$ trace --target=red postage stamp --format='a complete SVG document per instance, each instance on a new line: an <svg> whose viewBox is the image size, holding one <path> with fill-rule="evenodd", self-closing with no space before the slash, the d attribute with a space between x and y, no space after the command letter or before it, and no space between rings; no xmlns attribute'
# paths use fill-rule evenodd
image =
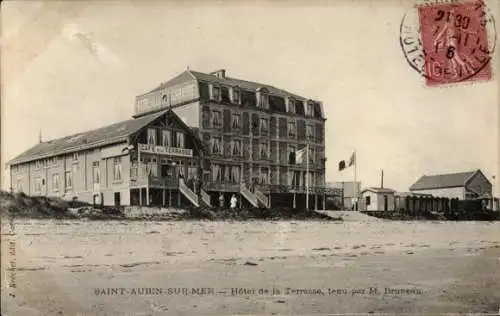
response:
<svg viewBox="0 0 500 316"><path fill-rule="evenodd" d="M496 31L493 17L482 0L461 1L429 4L417 6L413 17L409 14L405 15L401 27L401 44L407 60L413 68L420 72L425 78L427 86L431 86L469 81L489 80L492 76L491 58L494 50L496 39Z"/></svg>

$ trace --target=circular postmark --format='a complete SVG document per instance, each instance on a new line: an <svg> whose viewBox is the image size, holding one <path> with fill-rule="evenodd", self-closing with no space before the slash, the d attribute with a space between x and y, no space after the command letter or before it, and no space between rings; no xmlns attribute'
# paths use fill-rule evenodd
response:
<svg viewBox="0 0 500 316"><path fill-rule="evenodd" d="M491 78L491 68L490 61L496 45L496 32L494 19L489 9L482 0L442 2L418 5L407 11L402 20L400 28L400 44L406 59L410 66L423 76L424 76L428 85L446 84L472 80L487 80Z"/></svg>

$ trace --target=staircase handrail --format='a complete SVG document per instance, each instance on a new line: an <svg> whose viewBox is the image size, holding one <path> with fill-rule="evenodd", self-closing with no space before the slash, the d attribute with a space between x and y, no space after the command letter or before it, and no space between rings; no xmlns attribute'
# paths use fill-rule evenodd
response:
<svg viewBox="0 0 500 316"><path fill-rule="evenodd" d="M244 183L241 183L240 186L240 191L254 206L258 205L258 201L254 194L248 189Z"/></svg>
<svg viewBox="0 0 500 316"><path fill-rule="evenodd" d="M180 178L179 181L179 187L180 191L184 194L197 206L198 206L198 197L185 183L183 178Z"/></svg>
<svg viewBox="0 0 500 316"><path fill-rule="evenodd" d="M254 194L259 201L266 206L268 205L268 199L266 195L261 192L261 191L256 188L254 190Z"/></svg>
<svg viewBox="0 0 500 316"><path fill-rule="evenodd" d="M204 202L209 206L211 206L210 199L210 197L207 192L206 192L202 189L200 189L201 197Z"/></svg>

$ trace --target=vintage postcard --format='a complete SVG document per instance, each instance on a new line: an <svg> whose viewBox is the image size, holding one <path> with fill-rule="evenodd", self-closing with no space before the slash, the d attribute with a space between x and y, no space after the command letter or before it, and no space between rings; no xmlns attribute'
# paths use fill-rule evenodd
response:
<svg viewBox="0 0 500 316"><path fill-rule="evenodd" d="M205 315L500 314L500 92L498 50L500 0L477 0L149 1L10 1L1 2L1 181L0 202L1 228L1 315Z"/></svg>

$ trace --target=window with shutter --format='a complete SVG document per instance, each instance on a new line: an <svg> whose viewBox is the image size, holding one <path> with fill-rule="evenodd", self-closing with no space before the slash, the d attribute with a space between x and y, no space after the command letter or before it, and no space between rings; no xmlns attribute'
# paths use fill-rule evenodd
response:
<svg viewBox="0 0 500 316"><path fill-rule="evenodd" d="M296 146L292 145L290 145L288 149L288 155L289 159L288 164L295 164L295 158Z"/></svg>
<svg viewBox="0 0 500 316"><path fill-rule="evenodd" d="M241 156L241 140L233 140L232 145L232 155L235 156Z"/></svg>
<svg viewBox="0 0 500 316"><path fill-rule="evenodd" d="M264 185L269 184L269 169L267 168L261 168L260 171L260 179L259 183Z"/></svg>
<svg viewBox="0 0 500 316"><path fill-rule="evenodd" d="M213 111L212 114L212 126L215 128L220 128L222 126L221 113L220 111Z"/></svg>
<svg viewBox="0 0 500 316"><path fill-rule="evenodd" d="M289 98L288 99L288 112L291 113L295 113L296 111L295 99L291 97Z"/></svg>
<svg viewBox="0 0 500 316"><path fill-rule="evenodd" d="M100 183L100 174L99 161L95 161L94 163L93 161L93 183L97 184Z"/></svg>
<svg viewBox="0 0 500 316"><path fill-rule="evenodd" d="M295 113L300 115L304 115L305 114L304 111L304 102L301 100L297 100L295 103Z"/></svg>
<svg viewBox="0 0 500 316"><path fill-rule="evenodd" d="M262 143L261 142L260 151L260 155L261 159L267 159L268 157L268 143L264 143L266 142Z"/></svg>
<svg viewBox="0 0 500 316"><path fill-rule="evenodd" d="M314 134L313 125L311 124L307 124L306 129L306 136L308 140L314 140Z"/></svg>
<svg viewBox="0 0 500 316"><path fill-rule="evenodd" d="M42 179L40 178L35 178L35 193L40 193L41 191L42 183Z"/></svg>
<svg viewBox="0 0 500 316"><path fill-rule="evenodd" d="M171 131L169 130L163 130L162 133L162 146L167 147L171 147Z"/></svg>
<svg viewBox="0 0 500 316"><path fill-rule="evenodd" d="M241 93L239 88L237 87L233 87L232 90L232 103L235 104L241 104Z"/></svg>
<svg viewBox="0 0 500 316"><path fill-rule="evenodd" d="M212 153L215 154L222 154L221 141L221 139L217 137L214 137L210 140L212 140Z"/></svg>
<svg viewBox="0 0 500 316"><path fill-rule="evenodd" d="M261 132L268 132L269 128L268 123L268 119L266 118L261 118L260 120L260 124Z"/></svg>
<svg viewBox="0 0 500 316"><path fill-rule="evenodd" d="M147 143L150 145L156 145L156 130L151 128L147 130Z"/></svg>
<svg viewBox="0 0 500 316"><path fill-rule="evenodd" d="M70 171L66 171L65 174L65 188L67 189L71 189L72 187L72 172Z"/></svg>
<svg viewBox="0 0 500 316"><path fill-rule="evenodd" d="M213 164L212 167L212 180L216 183L221 183L222 179L221 166L217 164Z"/></svg>
<svg viewBox="0 0 500 316"><path fill-rule="evenodd" d="M221 87L221 101L222 101L226 103L231 103L231 100L229 94L229 88L225 87Z"/></svg>
<svg viewBox="0 0 500 316"><path fill-rule="evenodd" d="M17 181L17 188L16 186L17 192L23 192L23 181L19 179Z"/></svg>
<svg viewBox="0 0 500 316"><path fill-rule="evenodd" d="M177 131L176 134L176 147L180 148L184 148L185 146L185 136L183 132Z"/></svg>
<svg viewBox="0 0 500 316"><path fill-rule="evenodd" d="M121 181L122 179L122 170L121 157L115 157L113 160L113 177L114 181Z"/></svg>
<svg viewBox="0 0 500 316"><path fill-rule="evenodd" d="M52 179L52 187L54 192L60 191L59 190L59 174L53 174Z"/></svg>
<svg viewBox="0 0 500 316"><path fill-rule="evenodd" d="M217 86L212 86L212 100L217 101L221 101L221 88Z"/></svg>
<svg viewBox="0 0 500 316"><path fill-rule="evenodd" d="M297 130L295 121L289 121L288 124L288 136L294 138L296 137L296 132Z"/></svg>
<svg viewBox="0 0 500 316"><path fill-rule="evenodd" d="M210 118L211 115L210 108L206 106L204 106L202 110L202 127L205 128L209 128L211 127L210 124L211 123Z"/></svg>
<svg viewBox="0 0 500 316"><path fill-rule="evenodd" d="M236 113L232 115L232 129L235 130L239 130L241 127L240 117L241 117L239 113Z"/></svg>
<svg viewBox="0 0 500 316"><path fill-rule="evenodd" d="M309 148L309 161L310 163L314 163L315 161L315 149L313 148Z"/></svg>

